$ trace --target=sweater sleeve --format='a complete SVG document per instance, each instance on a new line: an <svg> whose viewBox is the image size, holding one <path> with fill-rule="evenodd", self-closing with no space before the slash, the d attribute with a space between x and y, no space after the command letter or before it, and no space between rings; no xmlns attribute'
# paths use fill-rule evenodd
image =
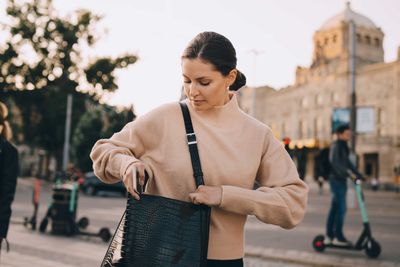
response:
<svg viewBox="0 0 400 267"><path fill-rule="evenodd" d="M286 151L279 141L273 137L271 131L268 129L266 147L262 156L256 179L260 185L258 189L254 190L233 186L222 186L223 190L222 202L220 207L228 211L246 215L254 215L260 220L266 223L277 225L287 229L293 228L296 225L303 219L307 205L308 189L307 185L299 178L295 165Z"/></svg>
<svg viewBox="0 0 400 267"><path fill-rule="evenodd" d="M127 124L120 132L116 133L109 139L101 139L97 141L91 151L90 156L93 162L93 168L94 172L99 179L106 183L114 183L120 181L130 165L138 161L145 151L151 145L148 141L156 131L152 131L151 124L149 122L151 115L146 115L136 119L136 120ZM145 163L146 170L151 177L151 172Z"/></svg>

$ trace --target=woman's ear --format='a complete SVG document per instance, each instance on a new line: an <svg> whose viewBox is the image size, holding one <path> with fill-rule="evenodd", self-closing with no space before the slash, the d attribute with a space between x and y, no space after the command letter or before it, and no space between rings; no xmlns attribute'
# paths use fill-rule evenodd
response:
<svg viewBox="0 0 400 267"><path fill-rule="evenodd" d="M235 82L237 74L237 70L236 69L232 69L229 73L227 77L228 79L228 86L230 86Z"/></svg>

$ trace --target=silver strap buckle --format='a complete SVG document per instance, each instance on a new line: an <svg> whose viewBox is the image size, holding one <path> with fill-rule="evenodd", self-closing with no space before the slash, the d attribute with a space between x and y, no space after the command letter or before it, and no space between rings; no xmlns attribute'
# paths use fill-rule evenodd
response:
<svg viewBox="0 0 400 267"><path fill-rule="evenodd" d="M188 144L188 145L192 145L197 144L196 136L195 133L188 133L187 135L186 133Z"/></svg>

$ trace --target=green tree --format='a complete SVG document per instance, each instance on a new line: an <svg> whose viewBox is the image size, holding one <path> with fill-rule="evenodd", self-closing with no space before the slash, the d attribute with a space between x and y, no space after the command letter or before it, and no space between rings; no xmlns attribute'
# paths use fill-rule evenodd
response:
<svg viewBox="0 0 400 267"><path fill-rule="evenodd" d="M30 0L24 2L9 0L7 6L8 24L3 25L3 30L9 34L5 40L0 40L0 98L11 98L18 107L22 116L21 130L16 135L20 137L18 141L46 149L51 156L55 156L58 162L61 162L66 112L66 100L68 94L73 94L72 133L87 105L98 103L104 94L118 89L114 71L119 68L125 68L137 60L136 55L128 54L116 58L102 57L91 61L84 57L84 52L91 48L99 38L96 26L101 17L86 10L78 10L66 18L62 18L57 15L50 0Z"/></svg>
<svg viewBox="0 0 400 267"><path fill-rule="evenodd" d="M112 134L121 130L125 124L133 120L135 116L131 108L121 110L116 112L115 108L107 105L97 105L87 110L82 116L77 126L73 135L72 146L72 154L75 165L85 172L92 170L92 162L89 156L91 149L96 141L102 138L109 138Z"/></svg>

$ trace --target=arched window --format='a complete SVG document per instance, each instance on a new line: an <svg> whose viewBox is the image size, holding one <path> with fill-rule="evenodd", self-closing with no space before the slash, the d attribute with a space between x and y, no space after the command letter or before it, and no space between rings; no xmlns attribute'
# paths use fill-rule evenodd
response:
<svg viewBox="0 0 400 267"><path fill-rule="evenodd" d="M379 47L380 45L380 39L379 38L375 38L374 41L376 46Z"/></svg>
<svg viewBox="0 0 400 267"><path fill-rule="evenodd" d="M357 41L358 43L362 43L362 39L361 34L357 33L356 35L357 37Z"/></svg>
<svg viewBox="0 0 400 267"><path fill-rule="evenodd" d="M366 37L365 35L365 40L367 44L371 44L371 38L368 34Z"/></svg>

